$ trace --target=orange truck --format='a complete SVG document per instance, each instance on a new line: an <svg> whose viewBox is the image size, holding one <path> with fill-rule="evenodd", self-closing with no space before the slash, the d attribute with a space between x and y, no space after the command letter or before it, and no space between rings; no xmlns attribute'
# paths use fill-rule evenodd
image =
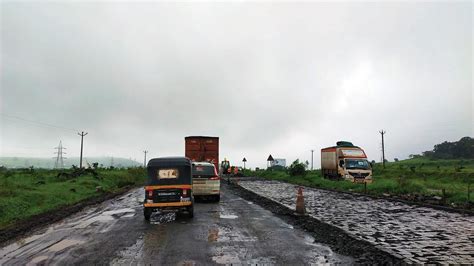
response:
<svg viewBox="0 0 474 266"><path fill-rule="evenodd" d="M215 165L216 169L219 169L219 137L201 136L186 136L185 139L185 156L194 162L209 162Z"/></svg>
<svg viewBox="0 0 474 266"><path fill-rule="evenodd" d="M350 142L344 141L339 141L336 146L321 149L321 167L322 175L326 178L333 178L337 179L342 178L357 183L372 183L372 169L371 164L367 161L367 156L362 148L355 146Z"/></svg>

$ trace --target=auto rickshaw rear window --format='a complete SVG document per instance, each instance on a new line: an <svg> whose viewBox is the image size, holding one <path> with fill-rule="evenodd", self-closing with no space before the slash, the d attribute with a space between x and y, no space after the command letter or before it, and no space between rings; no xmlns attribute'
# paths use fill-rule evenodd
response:
<svg viewBox="0 0 474 266"><path fill-rule="evenodd" d="M179 170L177 169L160 169L156 172L158 172L158 178L161 179L169 179L178 178L179 176Z"/></svg>

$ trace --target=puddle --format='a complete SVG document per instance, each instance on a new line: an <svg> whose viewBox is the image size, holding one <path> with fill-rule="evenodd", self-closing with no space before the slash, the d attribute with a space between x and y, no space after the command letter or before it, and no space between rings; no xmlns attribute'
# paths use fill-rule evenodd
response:
<svg viewBox="0 0 474 266"><path fill-rule="evenodd" d="M65 239L51 246L48 250L53 252L57 252L65 249L72 246L84 243L84 241L78 240L69 239Z"/></svg>
<svg viewBox="0 0 474 266"><path fill-rule="evenodd" d="M48 259L48 256L39 256L34 258L30 261L29 265L30 264L34 264L32 265L39 264L41 262L42 262Z"/></svg>
<svg viewBox="0 0 474 266"><path fill-rule="evenodd" d="M46 233L34 235L26 238L21 239L16 242L4 247L0 249L0 258L4 258L8 254L13 252L24 246L28 245L29 243L33 242L38 239L42 237L48 233L47 231ZM4 264L3 263L1 259L0 261L0 265Z"/></svg>
<svg viewBox="0 0 474 266"><path fill-rule="evenodd" d="M79 223L78 225L74 226L74 228L84 229L85 228L96 222L106 222L113 221L117 218L129 218L134 216L136 211L134 209L130 208L125 208L123 209L105 211L99 215L98 216L94 216L86 220Z"/></svg>
<svg viewBox="0 0 474 266"><path fill-rule="evenodd" d="M220 214L220 218L223 219L235 219L239 217L236 215L229 214L225 215L226 214Z"/></svg>
<svg viewBox="0 0 474 266"><path fill-rule="evenodd" d="M101 215L94 217L90 218L85 221L82 222L75 226L74 227L74 228L83 229L87 227L95 222L103 222L112 221L115 219L111 216L107 215Z"/></svg>
<svg viewBox="0 0 474 266"><path fill-rule="evenodd" d="M103 212L102 215L112 215L128 213L135 213L135 210L130 208L125 208L123 209L108 211Z"/></svg>

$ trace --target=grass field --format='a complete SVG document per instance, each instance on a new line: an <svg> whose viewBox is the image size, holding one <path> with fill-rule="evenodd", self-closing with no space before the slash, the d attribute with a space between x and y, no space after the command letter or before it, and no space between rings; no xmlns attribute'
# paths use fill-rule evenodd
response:
<svg viewBox="0 0 474 266"><path fill-rule="evenodd" d="M423 158L417 158L396 162L387 163L385 170L380 163L374 166L374 182L367 185L367 193L374 195L395 195L410 200L416 197L424 201L435 198L442 197L441 203L459 207L466 207L471 208L474 201L474 160L431 160ZM312 187L332 189L344 191L350 191L364 193L364 184L354 184L348 181L335 181L322 178L320 170L311 171L305 176L296 176L292 177L284 171L270 171L247 171L246 175L263 177L267 179L276 180ZM470 184L470 201L468 204L468 184Z"/></svg>
<svg viewBox="0 0 474 266"><path fill-rule="evenodd" d="M84 175L74 178L68 179L61 177L57 177L58 171L38 169L8 170L3 168L0 172L0 229L4 228L16 221L27 219L33 215L56 209L63 206L73 204L85 199L105 193L118 191L124 187L144 184L146 175L144 169L138 168L133 168L121 170L98 170L98 174L97 178L90 174ZM95 191L98 186L102 187L101 191ZM68 173L73 170L67 170Z"/></svg>

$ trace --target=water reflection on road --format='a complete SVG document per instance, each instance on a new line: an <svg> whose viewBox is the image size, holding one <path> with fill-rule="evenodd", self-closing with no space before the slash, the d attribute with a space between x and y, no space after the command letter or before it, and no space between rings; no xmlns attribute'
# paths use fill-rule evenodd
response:
<svg viewBox="0 0 474 266"><path fill-rule="evenodd" d="M116 199L105 202L54 224L32 236L23 239L0 249L0 264L136 264L178 264L182 265L205 264L228 264L232 263L247 264L292 264L351 263L351 259L333 253L328 247L318 244L307 234L292 227L259 206L240 198L224 187L221 203L197 202L195 206L195 215L192 219L172 213L154 213L149 223L144 220L142 212L143 190L137 189Z"/></svg>

